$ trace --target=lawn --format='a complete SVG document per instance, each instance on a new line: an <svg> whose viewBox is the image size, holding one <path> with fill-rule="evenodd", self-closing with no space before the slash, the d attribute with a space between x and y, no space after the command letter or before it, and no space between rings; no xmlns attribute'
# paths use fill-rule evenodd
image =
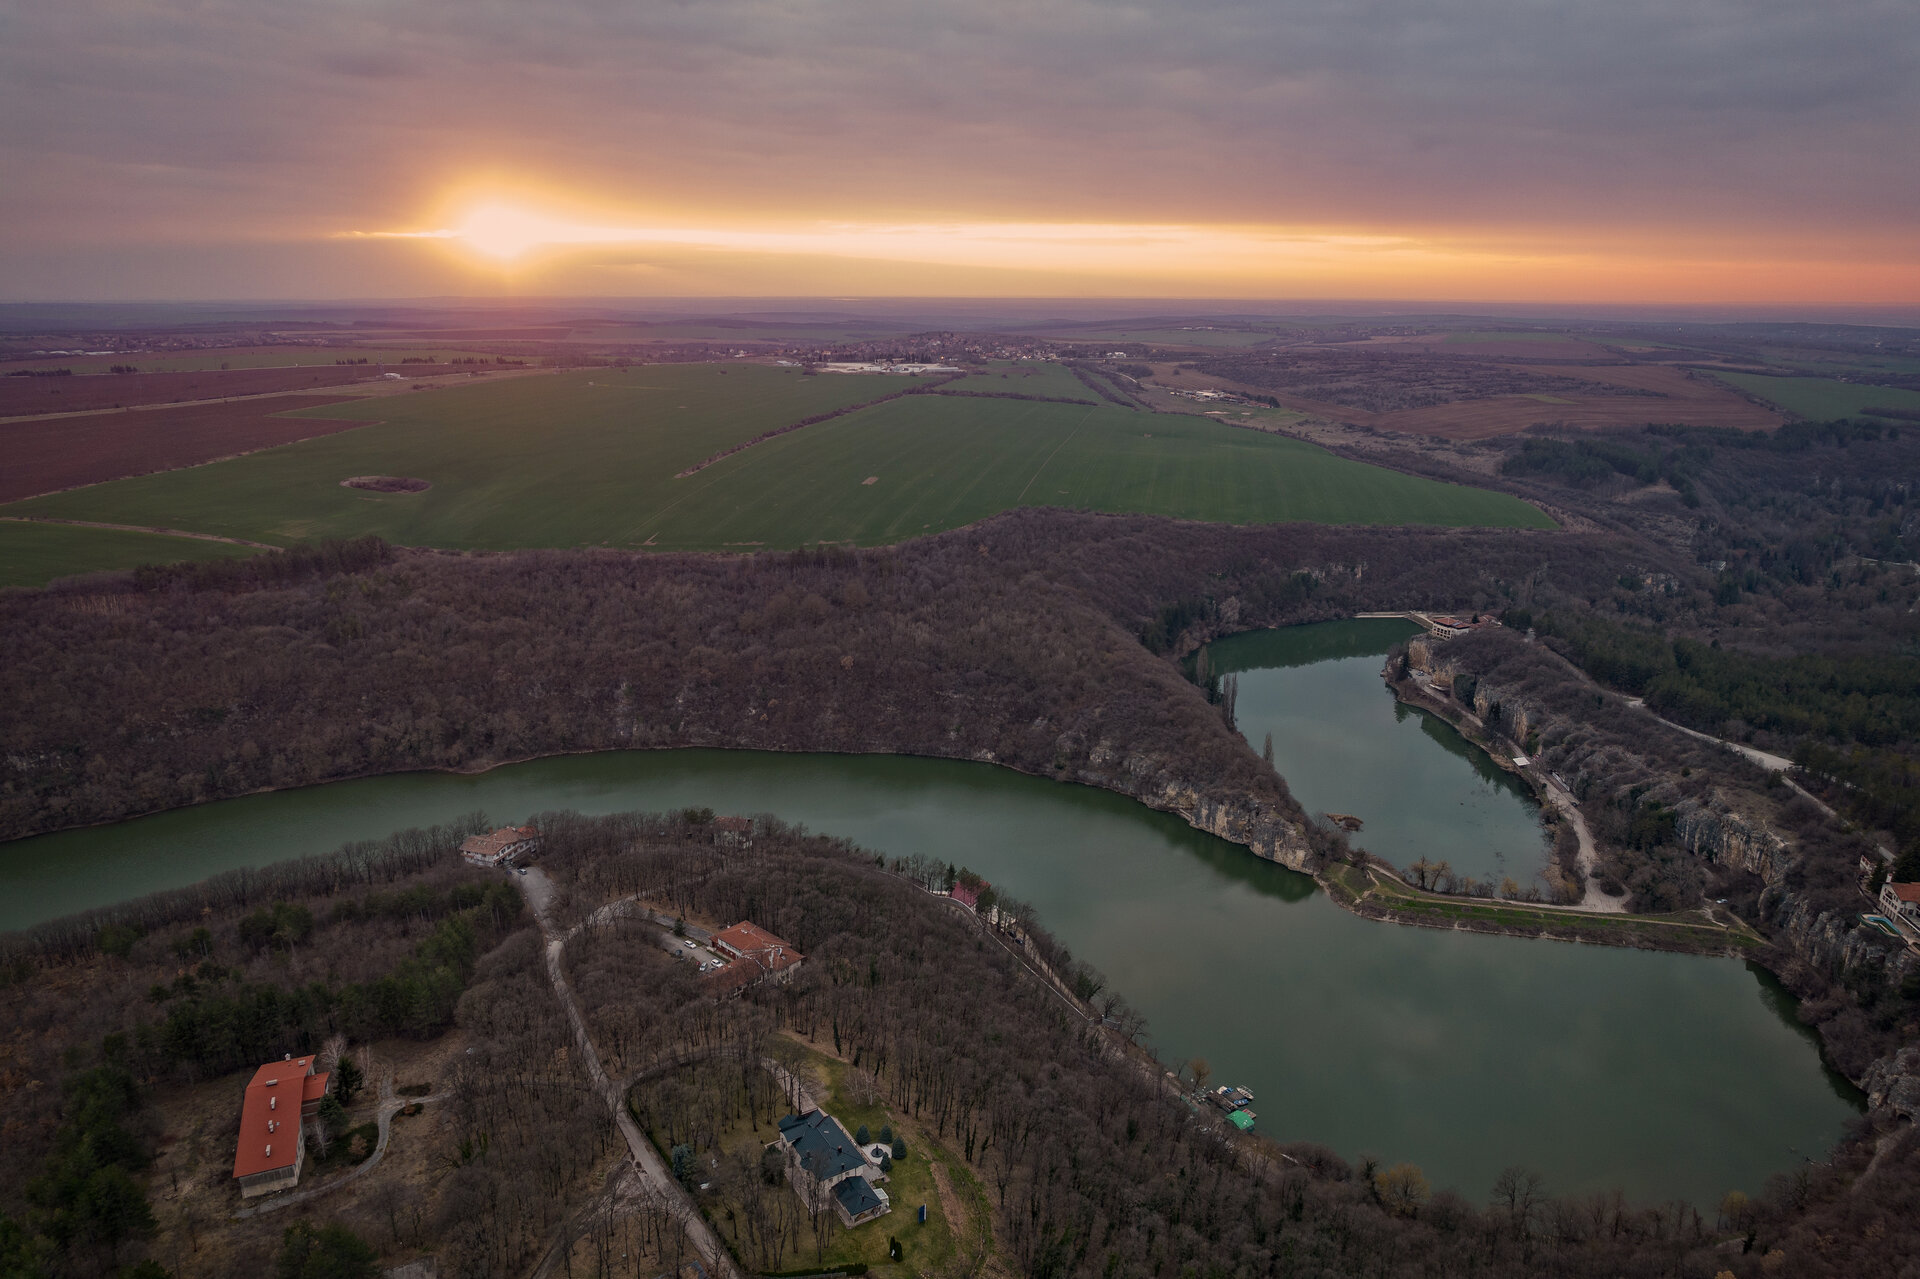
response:
<svg viewBox="0 0 1920 1279"><path fill-rule="evenodd" d="M254 548L199 539L138 532L0 519L0 587L39 587L56 578L99 570L132 568L145 564L234 557L255 554Z"/></svg>
<svg viewBox="0 0 1920 1279"><path fill-rule="evenodd" d="M1183 415L1157 415L1114 407L929 395L906 397L776 436L680 480L675 474L706 457L798 420L906 389L908 378L812 376L772 366L693 364L594 370L457 387L328 406L302 414L377 421L367 426L215 463L46 495L0 508L0 512L183 529L272 543L375 532L398 544L483 549L599 545L702 549L840 541L879 544L969 523L1016 505L1048 505L1236 523L1300 520L1339 523L1552 527L1543 513L1506 495L1426 480L1346 460L1300 441ZM340 487L340 480L359 475L407 476L431 482L425 493L378 493ZM980 381L1055 392L1064 369Z"/></svg>
<svg viewBox="0 0 1920 1279"><path fill-rule="evenodd" d="M1920 411L1920 392L1811 377L1782 377L1720 372L1714 376L1741 390L1771 402L1791 415L1814 421L1859 416L1869 407L1884 407Z"/></svg>
<svg viewBox="0 0 1920 1279"><path fill-rule="evenodd" d="M974 1253L990 1212L984 1191L975 1175L949 1152L928 1139L920 1125L891 1111L878 1093L868 1105L846 1084L848 1066L797 1041L788 1041L799 1073L808 1080L818 1104L841 1123L851 1136L866 1124L870 1141L878 1142L884 1126L905 1142L905 1157L895 1161L882 1186L892 1202L892 1212L848 1230L834 1220L823 1253L817 1254L807 1229L780 1262L787 1271L836 1268L864 1264L878 1274L921 1275L938 1273L954 1261L964 1241ZM731 1127L711 1134L715 1141L696 1150L697 1165L707 1169L717 1157L738 1155L757 1166L761 1150L780 1136L771 1118L755 1127L743 1112ZM756 1249L741 1246L742 1205L724 1183L695 1194L702 1212L740 1257L750 1256ZM935 1180L935 1161L967 1218L958 1239ZM889 1262L889 1239L898 1239L904 1255L899 1263ZM648 1135L667 1156L668 1140L657 1129ZM775 1192L782 1196L794 1193L784 1181ZM920 1206L926 1205L927 1221L919 1222Z"/></svg>

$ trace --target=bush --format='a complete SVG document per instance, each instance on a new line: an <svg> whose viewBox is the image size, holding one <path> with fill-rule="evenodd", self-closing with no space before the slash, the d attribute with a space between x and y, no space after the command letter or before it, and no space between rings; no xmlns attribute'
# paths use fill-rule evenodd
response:
<svg viewBox="0 0 1920 1279"><path fill-rule="evenodd" d="M378 1274L374 1250L344 1225L332 1224L316 1227L301 1221L285 1231L276 1270L278 1279L374 1279Z"/></svg>

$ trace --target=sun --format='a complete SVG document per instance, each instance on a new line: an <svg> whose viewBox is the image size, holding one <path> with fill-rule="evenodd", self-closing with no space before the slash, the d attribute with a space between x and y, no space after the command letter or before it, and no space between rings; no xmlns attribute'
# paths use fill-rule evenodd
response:
<svg viewBox="0 0 1920 1279"><path fill-rule="evenodd" d="M476 251L504 262L511 262L542 246L579 241L587 237L585 229L562 220L503 203L487 203L474 208L448 237L463 242Z"/></svg>

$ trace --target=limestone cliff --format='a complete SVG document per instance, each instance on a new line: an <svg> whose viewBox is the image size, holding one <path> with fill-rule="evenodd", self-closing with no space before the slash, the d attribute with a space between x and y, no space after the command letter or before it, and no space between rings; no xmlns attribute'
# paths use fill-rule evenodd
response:
<svg viewBox="0 0 1920 1279"><path fill-rule="evenodd" d="M1087 752L1086 763L1074 780L1122 793L1152 808L1179 815L1193 827L1244 847L1263 858L1306 873L1312 870L1313 854L1301 828L1302 817L1273 802L1242 794L1221 794L1204 791L1183 777L1169 761L1142 753L1125 751L1110 740L1100 740Z"/></svg>

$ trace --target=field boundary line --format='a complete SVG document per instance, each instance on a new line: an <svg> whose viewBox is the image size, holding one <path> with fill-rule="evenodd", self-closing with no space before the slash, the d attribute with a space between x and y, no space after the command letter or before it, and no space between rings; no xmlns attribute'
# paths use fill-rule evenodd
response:
<svg viewBox="0 0 1920 1279"><path fill-rule="evenodd" d="M42 524L92 528L116 531L123 531L217 542L268 550L279 550L284 548L269 544L207 533L151 526L144 526L39 516L0 515L0 521L28 524Z"/></svg>
<svg viewBox="0 0 1920 1279"><path fill-rule="evenodd" d="M1071 439L1075 437L1086 421L1099 406L1097 405L1088 411L1068 434L1036 470L1015 500L1016 507L1023 503L1026 494L1038 477Z"/></svg>

